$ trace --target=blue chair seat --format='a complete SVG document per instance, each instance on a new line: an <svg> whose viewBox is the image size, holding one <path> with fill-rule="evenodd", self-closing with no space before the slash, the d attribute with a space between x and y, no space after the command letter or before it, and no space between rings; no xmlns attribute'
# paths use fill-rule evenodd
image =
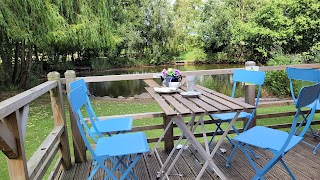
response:
<svg viewBox="0 0 320 180"><path fill-rule="evenodd" d="M316 101L314 102L312 103L306 106L306 107L311 108L312 108L314 104ZM320 107L319 100L316 100L318 101L317 104L316 109L319 110L320 110Z"/></svg>
<svg viewBox="0 0 320 180"><path fill-rule="evenodd" d="M218 119L222 121L231 121L234 117L236 114L236 112L232 112L232 113L214 114L211 114L211 116ZM238 119L241 118L247 118L249 119L252 115L251 113L243 112L241 112L238 117Z"/></svg>
<svg viewBox="0 0 320 180"><path fill-rule="evenodd" d="M98 139L98 142L96 147L95 152L98 156L119 156L132 154L139 153L144 153L149 151L149 149L146 138L145 134L142 132L135 132L137 133L120 134L112 136L112 138L107 137Z"/></svg>
<svg viewBox="0 0 320 180"><path fill-rule="evenodd" d="M132 117L121 117L117 118L112 118L105 120L103 120L95 121L95 124L99 132L104 132L113 133L130 131L132 128L132 124L133 120ZM95 134L95 130L94 127L91 127L89 132Z"/></svg>
<svg viewBox="0 0 320 180"><path fill-rule="evenodd" d="M282 131L265 127L261 126L256 126L252 128L233 138L233 140L235 140L243 143L262 148L263 149L268 149L278 151L280 150L287 139L289 135L287 132ZM296 136L294 135L286 148L284 152L286 152L292 148L300 142L303 138L303 137ZM264 135L267 134L267 136Z"/></svg>

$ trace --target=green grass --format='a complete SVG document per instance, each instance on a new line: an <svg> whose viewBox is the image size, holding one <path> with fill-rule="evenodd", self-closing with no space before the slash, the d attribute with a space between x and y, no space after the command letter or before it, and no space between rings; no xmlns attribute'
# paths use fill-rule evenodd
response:
<svg viewBox="0 0 320 180"><path fill-rule="evenodd" d="M27 159L29 159L49 133L53 128L53 119L49 96L45 95L44 97L39 98L30 105L29 119L27 125L27 131L25 145ZM93 99L92 104L98 116L130 114L150 112L157 112L161 111L160 107L155 102L147 100L145 102L142 100L137 103L136 101L125 100L117 101L111 100L109 101ZM273 118L260 120L256 121L258 125L266 125L288 123L292 122L292 117L282 117L280 118ZM257 112L259 114L293 111L295 110L294 106L282 106L280 107L259 108ZM2 153L0 153L0 179L2 180L9 179L7 171L6 156ZM142 119L134 121L134 126L143 126L157 124L162 124L162 118L154 118L150 119ZM145 132L148 138L159 137L164 130L150 130ZM71 134L68 111L66 111L67 121L69 136ZM206 125L205 127L207 131L212 131L214 127L213 125ZM174 134L176 135L181 134L180 130L175 127ZM236 127L243 128L242 122L236 122ZM201 132L201 128L197 127L196 132ZM319 119L320 115L316 115L315 119ZM154 147L154 143L150 144L150 148ZM72 139L69 138L70 144L72 146ZM202 137L198 141L203 142ZM71 146L71 153L73 152L72 147ZM224 128L228 125L225 123ZM65 107L67 107L67 103L65 103ZM187 122L190 119L186 118ZM320 128L318 125L316 129ZM209 117L205 117L207 120Z"/></svg>

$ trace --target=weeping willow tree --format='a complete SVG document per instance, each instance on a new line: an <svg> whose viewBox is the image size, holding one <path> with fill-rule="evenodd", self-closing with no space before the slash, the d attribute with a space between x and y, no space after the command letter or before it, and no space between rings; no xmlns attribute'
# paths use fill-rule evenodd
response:
<svg viewBox="0 0 320 180"><path fill-rule="evenodd" d="M46 58L53 60L53 63L57 63L68 55L73 55L74 52L79 52L89 48L100 49L112 46L112 41L110 22L110 5L108 1L102 0L0 0L0 55L2 63L2 80L6 87L12 84L27 89L30 76L32 72L32 64Z"/></svg>

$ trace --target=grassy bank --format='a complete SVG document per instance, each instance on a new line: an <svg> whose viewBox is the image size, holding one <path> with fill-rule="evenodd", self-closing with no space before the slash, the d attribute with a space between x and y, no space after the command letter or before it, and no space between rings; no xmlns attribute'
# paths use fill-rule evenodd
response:
<svg viewBox="0 0 320 180"><path fill-rule="evenodd" d="M39 146L46 137L48 133L52 130L53 126L53 120L50 102L48 95L44 95L46 96L40 98L33 102L30 106L29 119L27 125L27 131L25 145L27 159L29 159ZM98 116L129 114L149 112L157 112L161 111L160 107L152 100L107 100L109 101L93 99L92 102L94 108ZM292 117L283 117L281 118L276 118L259 120L257 123L259 125L280 124L290 122L292 119ZM281 106L283 107L262 108L258 109L258 114L272 113L279 112L291 111L295 109L293 106ZM9 179L8 177L6 159L5 155L2 153L0 153L0 179L3 180ZM162 118L153 118L151 119L143 119L134 121L134 126L142 126L162 123ZM159 137L163 130L152 130L145 132L148 138L155 137ZM212 130L213 126L208 124L206 127L207 130ZM242 123L238 121L237 126L242 128ZM179 130L175 128L175 134L180 134ZM70 124L68 122L68 129L70 135ZM69 115L67 111L67 121L69 121ZM314 118L319 119L319 114ZM70 142L70 145L72 145L71 138L69 138ZM150 143L150 147L154 146ZM197 131L201 131L198 128Z"/></svg>

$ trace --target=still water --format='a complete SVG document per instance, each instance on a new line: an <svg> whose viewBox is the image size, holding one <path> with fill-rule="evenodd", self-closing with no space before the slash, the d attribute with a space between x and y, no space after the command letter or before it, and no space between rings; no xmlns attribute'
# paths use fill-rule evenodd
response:
<svg viewBox="0 0 320 180"><path fill-rule="evenodd" d="M146 92L145 88L146 84L141 80L129 80L127 81L101 82L97 83L90 83L89 89L91 94L102 97L105 96L116 97L121 96L126 97L130 97L141 94ZM153 73L159 73L165 68L171 67L184 71L204 70L213 69L218 69L233 68L244 67L244 65L226 64L208 64L204 65L199 65L161 66L143 67L139 67L124 69L118 69L102 71L91 74L96 76L101 75L111 75L130 74ZM218 91L223 91L231 89L230 81L231 79L230 75L216 75L212 76L197 76L197 83L205 86L211 88L213 88ZM160 78L155 80L161 85Z"/></svg>

